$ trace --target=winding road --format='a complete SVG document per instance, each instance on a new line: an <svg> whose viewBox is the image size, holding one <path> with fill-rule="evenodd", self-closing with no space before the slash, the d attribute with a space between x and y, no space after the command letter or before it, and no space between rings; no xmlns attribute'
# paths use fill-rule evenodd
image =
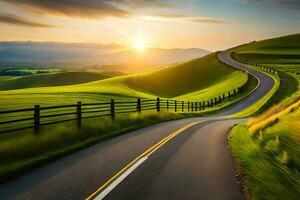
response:
<svg viewBox="0 0 300 200"><path fill-rule="evenodd" d="M225 51L218 54L219 60L233 67L241 69L255 76L260 82L256 90L238 104L227 109L220 115L213 117L200 117L167 122L140 129L111 139L65 157L23 176L1 185L0 190L0 199L23 199L30 200L57 199L66 200L89 199L136 200L136 199L163 200L203 199L207 200L214 199L228 200L243 199L243 194L235 176L234 166L227 145L226 137L228 130L235 124L244 120L242 119L225 119L224 116L235 113L244 109L255 103L270 91L275 83L272 77L249 68L231 59L230 52Z"/></svg>

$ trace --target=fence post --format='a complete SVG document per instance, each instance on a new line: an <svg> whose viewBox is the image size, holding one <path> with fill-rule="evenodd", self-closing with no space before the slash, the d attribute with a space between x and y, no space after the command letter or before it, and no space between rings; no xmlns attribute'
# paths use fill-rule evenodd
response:
<svg viewBox="0 0 300 200"><path fill-rule="evenodd" d="M217 98L215 96L214 100L215 98L215 104L219 103L217 102Z"/></svg>
<svg viewBox="0 0 300 200"><path fill-rule="evenodd" d="M190 110L190 102L188 100L188 113Z"/></svg>
<svg viewBox="0 0 300 200"><path fill-rule="evenodd" d="M138 113L141 113L142 109L141 108L141 100L139 97L137 100L137 109Z"/></svg>
<svg viewBox="0 0 300 200"><path fill-rule="evenodd" d="M210 107L209 101L207 101L207 107Z"/></svg>
<svg viewBox="0 0 300 200"><path fill-rule="evenodd" d="M82 108L82 104L81 101L78 101L77 104L77 125L79 129L81 126L82 112L81 113Z"/></svg>
<svg viewBox="0 0 300 200"><path fill-rule="evenodd" d="M225 94L223 94L223 100L225 100Z"/></svg>
<svg viewBox="0 0 300 200"><path fill-rule="evenodd" d="M228 95L229 100L231 96L229 95L231 95L230 92L229 90Z"/></svg>
<svg viewBox="0 0 300 200"><path fill-rule="evenodd" d="M40 125L40 107L39 105L35 105L34 108L34 132L37 133L38 133Z"/></svg>
<svg viewBox="0 0 300 200"><path fill-rule="evenodd" d="M160 98L157 98L157 112L160 112Z"/></svg>
<svg viewBox="0 0 300 200"><path fill-rule="evenodd" d="M166 101L167 105L167 110L169 110L169 100Z"/></svg>
<svg viewBox="0 0 300 200"><path fill-rule="evenodd" d="M195 110L197 113L198 109L198 102L195 102Z"/></svg>
<svg viewBox="0 0 300 200"><path fill-rule="evenodd" d="M236 89L234 89L234 97L236 94Z"/></svg>
<svg viewBox="0 0 300 200"><path fill-rule="evenodd" d="M203 101L202 103L203 111L205 108L205 101Z"/></svg>
<svg viewBox="0 0 300 200"><path fill-rule="evenodd" d="M213 107L214 106L213 101L213 99L211 99L211 107Z"/></svg>
<svg viewBox="0 0 300 200"><path fill-rule="evenodd" d="M195 103L191 102L191 109L192 113L194 110L194 104Z"/></svg>
<svg viewBox="0 0 300 200"><path fill-rule="evenodd" d="M176 113L177 111L177 101L175 99L175 108L174 109Z"/></svg>
<svg viewBox="0 0 300 200"><path fill-rule="evenodd" d="M111 117L114 122L115 119L115 104L114 99L111 99L110 108L111 113Z"/></svg>
<svg viewBox="0 0 300 200"><path fill-rule="evenodd" d="M222 101L222 99L220 95L219 97L219 103L223 102Z"/></svg>

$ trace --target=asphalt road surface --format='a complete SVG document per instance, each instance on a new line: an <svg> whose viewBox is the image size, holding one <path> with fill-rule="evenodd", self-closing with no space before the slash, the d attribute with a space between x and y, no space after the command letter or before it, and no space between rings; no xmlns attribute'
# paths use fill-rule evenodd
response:
<svg viewBox="0 0 300 200"><path fill-rule="evenodd" d="M240 186L236 180L234 166L227 145L227 131L235 124L244 119L226 119L219 115L214 117L206 117L185 119L158 124L125 134L103 142L58 160L21 177L0 185L0 199L45 200L43 199L64 200L91 199L133 200L138 199L161 200L206 199L227 200L244 199ZM234 67L245 70L254 75L260 80L260 84L253 93L240 103L224 111L221 115L228 115L244 109L256 102L270 90L274 84L274 80L267 75L248 68L232 60L228 52L222 52L218 56L221 61Z"/></svg>

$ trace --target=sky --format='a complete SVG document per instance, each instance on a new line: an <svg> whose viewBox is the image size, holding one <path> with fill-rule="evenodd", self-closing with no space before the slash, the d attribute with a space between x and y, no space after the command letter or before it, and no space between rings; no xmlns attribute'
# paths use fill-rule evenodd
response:
<svg viewBox="0 0 300 200"><path fill-rule="evenodd" d="M144 43L147 47L170 48L201 48L213 51L221 50L254 40L258 40L300 32L300 0L83 0L0 0L0 41L44 41L92 43L100 43L105 44L116 43L124 45L133 45Z"/></svg>

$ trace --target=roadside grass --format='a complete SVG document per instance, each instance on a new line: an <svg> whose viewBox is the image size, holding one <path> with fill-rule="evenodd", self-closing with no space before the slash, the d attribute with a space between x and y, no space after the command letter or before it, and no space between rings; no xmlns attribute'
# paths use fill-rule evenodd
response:
<svg viewBox="0 0 300 200"><path fill-rule="evenodd" d="M287 108L273 108L264 115L252 120L247 123L240 124L233 128L228 138L231 150L233 155L237 161L239 169L243 176L246 190L251 199L258 200L276 200L287 199L294 200L299 199L300 193L300 139L300 117L299 100ZM265 127L257 132L250 129L256 126ZM273 119L277 119L275 124Z"/></svg>
<svg viewBox="0 0 300 200"><path fill-rule="evenodd" d="M161 112L155 112L150 111L139 114L137 113L120 115L117 116L115 122L112 121L110 117L105 117L82 120L82 125L79 129L75 122L57 124L42 127L39 134L35 134L32 129L16 132L9 134L0 135L0 181L3 182L11 178L18 176L35 168L46 164L58 158L99 142L139 128L166 121L184 118L188 117L197 116L197 114L181 114L163 111Z"/></svg>
<svg viewBox="0 0 300 200"><path fill-rule="evenodd" d="M240 124L233 128L228 139L232 153L238 164L238 168L241 173L249 199L260 200L299 199L300 193L300 138L300 108L300 88L299 90L300 76L297 74L300 70L300 34L288 36L243 45L234 49L233 57L237 60L245 63L252 62L275 69L279 71L280 84L276 92L269 96L269 100L265 102L258 112L255 112L255 116L249 119L247 123Z"/></svg>
<svg viewBox="0 0 300 200"><path fill-rule="evenodd" d="M262 106L260 110L256 113L254 114L260 114L267 110L269 108L279 103L283 100L289 97L298 92L299 88L298 88L300 83L300 79L296 78L288 73L282 72L283 71L279 71L278 73L280 81L279 87L278 88L274 94L270 99L270 100L266 102L266 104Z"/></svg>

